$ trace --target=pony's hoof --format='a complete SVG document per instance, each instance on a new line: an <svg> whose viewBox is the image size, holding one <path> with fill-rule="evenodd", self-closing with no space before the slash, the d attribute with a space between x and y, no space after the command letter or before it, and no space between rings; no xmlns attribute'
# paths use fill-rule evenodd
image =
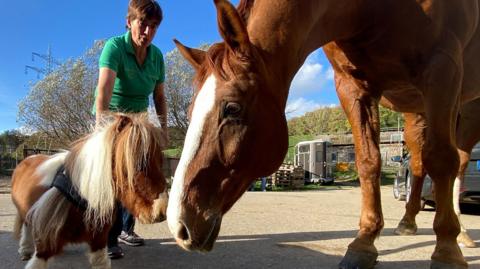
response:
<svg viewBox="0 0 480 269"><path fill-rule="evenodd" d="M378 254L377 253L365 252L356 251L349 249L348 248L347 252L342 260L339 265L339 269L368 269L372 268L376 265L377 261Z"/></svg>
<svg viewBox="0 0 480 269"><path fill-rule="evenodd" d="M460 232L460 233L457 238L457 242L460 247L473 248L477 247L476 246L476 244L470 237L466 232Z"/></svg>
<svg viewBox="0 0 480 269"><path fill-rule="evenodd" d="M432 260L431 263L430 269L467 269L468 267L468 265L463 265L450 263L446 263L434 260Z"/></svg>
<svg viewBox="0 0 480 269"><path fill-rule="evenodd" d="M21 259L22 261L26 261L31 259L32 255L33 254L28 253L26 254L21 254L20 260Z"/></svg>
<svg viewBox="0 0 480 269"><path fill-rule="evenodd" d="M409 223L403 220L401 220L394 232L397 235L407 236L405 235L415 235L417 231L417 226L415 222L413 223Z"/></svg>

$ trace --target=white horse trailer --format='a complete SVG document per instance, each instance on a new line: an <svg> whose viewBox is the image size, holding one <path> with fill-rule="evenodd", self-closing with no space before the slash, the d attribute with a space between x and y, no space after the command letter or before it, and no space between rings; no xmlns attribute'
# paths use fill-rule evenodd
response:
<svg viewBox="0 0 480 269"><path fill-rule="evenodd" d="M298 143L295 147L295 152L294 165L303 167L305 171L305 181L311 183L317 183L319 182L323 184L328 183L333 183L333 168L334 164L332 161L333 150L332 152L331 142L320 140L315 140L311 141L305 141Z"/></svg>

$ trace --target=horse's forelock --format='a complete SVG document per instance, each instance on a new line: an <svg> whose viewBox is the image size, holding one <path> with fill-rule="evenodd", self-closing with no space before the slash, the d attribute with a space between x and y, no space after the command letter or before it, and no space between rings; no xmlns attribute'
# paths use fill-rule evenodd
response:
<svg viewBox="0 0 480 269"><path fill-rule="evenodd" d="M200 68L196 74L194 78L194 85L196 89L200 90L202 86L210 75L213 74L218 78L222 80L227 81L233 78L238 74L245 70L248 66L247 67L248 62L245 61L236 57L235 53L228 48L224 42L213 44L208 50L205 59Z"/></svg>

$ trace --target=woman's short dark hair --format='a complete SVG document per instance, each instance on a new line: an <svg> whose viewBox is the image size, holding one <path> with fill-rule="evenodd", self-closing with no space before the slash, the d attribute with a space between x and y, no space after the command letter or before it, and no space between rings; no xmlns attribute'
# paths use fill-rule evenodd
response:
<svg viewBox="0 0 480 269"><path fill-rule="evenodd" d="M130 0L128 8L127 18L131 21L136 19L143 20L148 20L157 22L159 26L163 19L163 13L161 8L157 1L153 0Z"/></svg>

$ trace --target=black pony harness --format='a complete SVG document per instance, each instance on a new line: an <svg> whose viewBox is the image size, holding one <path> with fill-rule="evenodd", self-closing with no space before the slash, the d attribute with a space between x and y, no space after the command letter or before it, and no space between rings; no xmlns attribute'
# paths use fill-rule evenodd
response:
<svg viewBox="0 0 480 269"><path fill-rule="evenodd" d="M56 188L64 195L66 199L72 203L77 207L82 210L86 210L88 206L88 201L81 196L76 188L72 183L71 179L66 175L64 164L58 170L52 182L51 186Z"/></svg>

